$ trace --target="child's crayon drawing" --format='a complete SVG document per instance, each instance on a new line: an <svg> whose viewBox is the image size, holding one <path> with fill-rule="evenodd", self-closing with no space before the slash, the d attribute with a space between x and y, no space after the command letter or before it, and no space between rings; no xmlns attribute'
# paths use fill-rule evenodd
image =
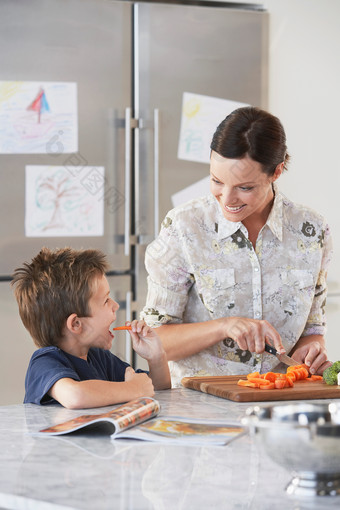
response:
<svg viewBox="0 0 340 510"><path fill-rule="evenodd" d="M26 165L25 231L26 237L51 237L74 236L102 236L104 232L104 167L82 167L82 173L73 175L65 167L61 166Z"/></svg>
<svg viewBox="0 0 340 510"><path fill-rule="evenodd" d="M235 109L246 105L246 104L230 100L186 92L183 92L182 112L178 151L178 158L180 159L206 163L210 163L210 145L212 137L217 126L225 117Z"/></svg>
<svg viewBox="0 0 340 510"><path fill-rule="evenodd" d="M77 84L72 82L54 82L0 81L0 154L30 154L34 153L51 154L73 153L78 151Z"/></svg>

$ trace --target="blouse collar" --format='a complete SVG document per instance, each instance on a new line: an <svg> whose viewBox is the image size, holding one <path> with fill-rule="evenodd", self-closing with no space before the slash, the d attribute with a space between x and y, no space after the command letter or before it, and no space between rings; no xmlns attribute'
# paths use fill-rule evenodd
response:
<svg viewBox="0 0 340 510"><path fill-rule="evenodd" d="M276 183L273 183L274 197L274 202L266 222L265 226L268 226L272 232L280 241L282 241L283 221L283 196L279 191ZM241 230L247 237L247 231L244 225L240 222L232 222L224 218L220 205L214 198L218 212L218 218L217 225L215 225L215 229L217 232L217 238L220 239L227 238L239 230Z"/></svg>

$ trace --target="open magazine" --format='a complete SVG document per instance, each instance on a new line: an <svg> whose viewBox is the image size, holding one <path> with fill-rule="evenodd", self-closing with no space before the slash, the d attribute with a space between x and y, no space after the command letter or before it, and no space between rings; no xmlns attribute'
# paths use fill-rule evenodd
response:
<svg viewBox="0 0 340 510"><path fill-rule="evenodd" d="M227 425L223 422L210 421L179 417L156 417L160 411L160 403L156 400L148 397L144 397L129 402L105 413L98 414L84 415L51 427L42 430L37 434L45 436L51 435L55 436L72 433L81 430L89 430L99 424L104 423L109 426L112 439L133 439L157 442L183 443L197 445L207 444L224 445L244 433L244 429L236 425Z"/></svg>
<svg viewBox="0 0 340 510"><path fill-rule="evenodd" d="M139 424L157 415L160 410L160 404L154 399L148 397L144 397L129 402L118 407L108 412L99 414L84 415L42 430L40 430L40 434L57 435L66 434L104 422L112 427L112 432L111 437L114 437L123 431L129 428Z"/></svg>
<svg viewBox="0 0 340 510"><path fill-rule="evenodd" d="M190 418L184 417L171 416L167 417L158 417L140 425L138 428L129 430L118 437L123 438L137 439L147 441L160 442L164 442L176 444L204 445L224 445L230 442L237 437L245 433L245 429L237 425L228 425L224 422L220 422L201 419Z"/></svg>

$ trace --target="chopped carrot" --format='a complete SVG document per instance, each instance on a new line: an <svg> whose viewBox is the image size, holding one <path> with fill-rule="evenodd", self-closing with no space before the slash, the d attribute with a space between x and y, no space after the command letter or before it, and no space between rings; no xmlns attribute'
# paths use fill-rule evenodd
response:
<svg viewBox="0 0 340 510"><path fill-rule="evenodd" d="M306 382L318 381L323 379L323 377L318 375L310 375L308 367L305 363L298 365L287 367L287 370L285 374L272 372L268 372L264 374L260 374L259 372L253 372L248 374L246 380L239 379L237 385L251 387L262 389L280 389L293 387L295 381Z"/></svg>
<svg viewBox="0 0 340 510"><path fill-rule="evenodd" d="M287 371L287 375L294 383L297 379L296 375L294 371L289 371L288 373Z"/></svg>
<svg viewBox="0 0 340 510"><path fill-rule="evenodd" d="M243 379L239 380L237 384L241 386L250 387L256 388L257 386L253 383L247 380L241 380Z"/></svg>
<svg viewBox="0 0 340 510"><path fill-rule="evenodd" d="M300 364L302 365L291 366L287 368L287 374L289 374L294 373L296 377L296 380L300 380L305 379L309 376L309 372L307 366L304 364Z"/></svg>
<svg viewBox="0 0 340 510"><path fill-rule="evenodd" d="M288 374L286 378L287 384L288 387L292 387L294 386L294 382L293 378L289 375Z"/></svg>
<svg viewBox="0 0 340 510"><path fill-rule="evenodd" d="M265 386L270 386L272 383L273 382L265 379L260 379L256 381L258 382L258 384Z"/></svg>
<svg viewBox="0 0 340 510"><path fill-rule="evenodd" d="M319 375L310 375L310 376L302 380L301 382L313 382L323 380L323 377Z"/></svg>
<svg viewBox="0 0 340 510"><path fill-rule="evenodd" d="M287 373L291 371L295 371L301 369L301 368L305 369L309 374L309 371L308 366L304 364L299 364L301 365L296 365L287 367Z"/></svg>
<svg viewBox="0 0 340 510"><path fill-rule="evenodd" d="M299 368L297 368L293 373L295 374L296 378L296 380L301 380L303 377L302 378L303 374Z"/></svg>
<svg viewBox="0 0 340 510"><path fill-rule="evenodd" d="M274 382L277 377L277 374L276 374L272 372L266 372L268 373L264 374L264 379L270 381L270 382Z"/></svg>
<svg viewBox="0 0 340 510"><path fill-rule="evenodd" d="M274 382L269 382L269 383L264 385L262 384L258 387L261 389L268 389L270 390L275 389L275 385Z"/></svg>
<svg viewBox="0 0 340 510"><path fill-rule="evenodd" d="M247 375L247 379L257 378L261 377L261 374L258 372L253 372L248 374Z"/></svg>
<svg viewBox="0 0 340 510"><path fill-rule="evenodd" d="M314 381L321 380L323 380L323 377L319 375L311 375L310 379Z"/></svg>
<svg viewBox="0 0 340 510"><path fill-rule="evenodd" d="M309 372L306 368L302 367L298 370L300 370L301 378L301 379L305 379L308 378L309 374Z"/></svg>
<svg viewBox="0 0 340 510"><path fill-rule="evenodd" d="M258 388L261 385L269 384L271 382L269 381L264 380L266 379L258 378L251 378L250 381L256 385Z"/></svg>
<svg viewBox="0 0 340 510"><path fill-rule="evenodd" d="M282 379L276 379L274 383L275 388L278 389L282 389L286 387L286 380Z"/></svg>

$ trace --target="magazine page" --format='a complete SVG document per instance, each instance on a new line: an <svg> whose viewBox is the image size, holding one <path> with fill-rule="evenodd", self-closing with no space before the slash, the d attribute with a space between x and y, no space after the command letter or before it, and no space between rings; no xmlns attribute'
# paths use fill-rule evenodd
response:
<svg viewBox="0 0 340 510"><path fill-rule="evenodd" d="M120 432L143 422L157 415L160 410L160 405L158 401L152 398L144 397L129 402L113 409L109 412L98 414L92 414L82 415L78 417L45 429L39 431L38 435L56 435L67 434L83 428L88 427L101 422L112 423L112 435L114 436Z"/></svg>
<svg viewBox="0 0 340 510"><path fill-rule="evenodd" d="M225 445L246 432L245 428L234 424L230 425L219 421L211 421L179 417L159 417L142 424L136 428L123 432L114 438L115 440L124 439L134 439L148 441L174 443L172 444L213 445Z"/></svg>

